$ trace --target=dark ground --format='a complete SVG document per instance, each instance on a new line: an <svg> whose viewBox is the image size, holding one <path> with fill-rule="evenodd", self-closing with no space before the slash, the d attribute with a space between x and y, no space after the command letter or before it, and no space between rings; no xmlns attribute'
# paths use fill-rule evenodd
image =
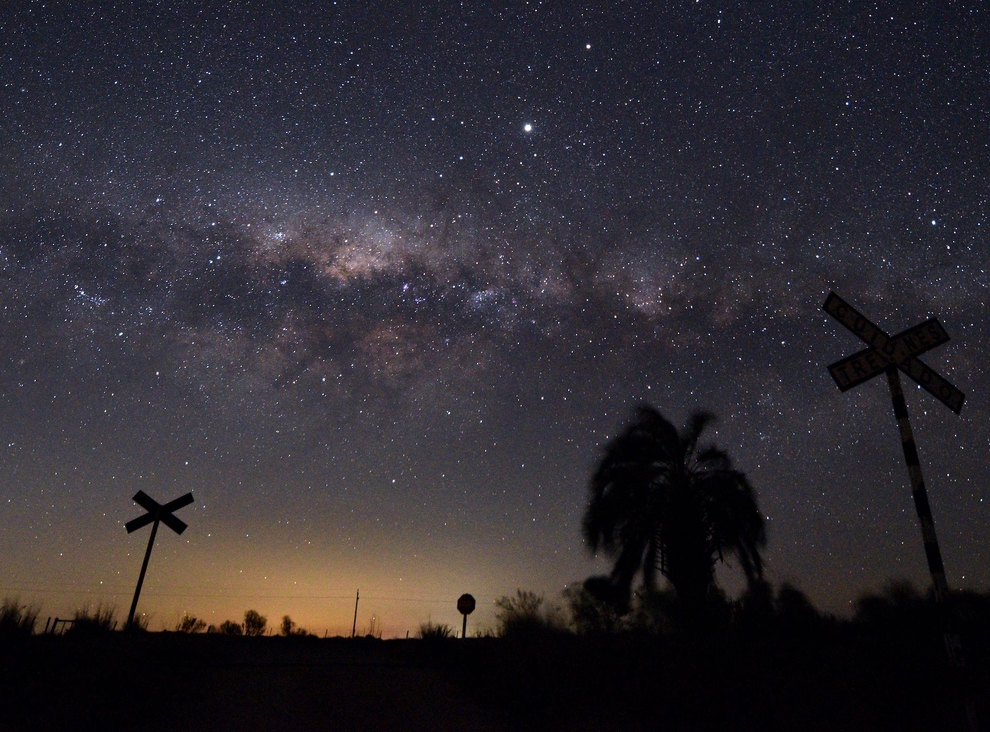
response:
<svg viewBox="0 0 990 732"><path fill-rule="evenodd" d="M379 641L371 639L255 638L162 633L129 635L114 633L86 637L35 636L0 640L0 730L421 730L899 730L965 730L958 685L948 671L937 636L914 637L847 624L821 624L794 634L779 630L725 634L705 640L627 636L589 638L545 633L523 638L428 641ZM981 719L990 719L986 666L977 662L975 670Z"/></svg>

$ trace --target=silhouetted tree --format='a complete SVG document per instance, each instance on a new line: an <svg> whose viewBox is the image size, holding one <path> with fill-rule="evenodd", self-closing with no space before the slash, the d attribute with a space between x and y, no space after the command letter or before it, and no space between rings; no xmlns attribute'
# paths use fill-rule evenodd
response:
<svg viewBox="0 0 990 732"><path fill-rule="evenodd" d="M790 583L784 582L778 590L775 606L778 618L784 625L794 628L806 628L813 625L822 619L820 615L805 593Z"/></svg>
<svg viewBox="0 0 990 732"><path fill-rule="evenodd" d="M244 621L244 634L248 636L260 636L264 635L267 625L267 618L259 613L252 609L245 612Z"/></svg>
<svg viewBox="0 0 990 732"><path fill-rule="evenodd" d="M238 636L243 635L243 628L240 624L230 620L226 620L218 627L218 632L225 635L229 635Z"/></svg>
<svg viewBox="0 0 990 732"><path fill-rule="evenodd" d="M707 413L694 413L685 429L680 432L652 406L640 405L631 423L607 447L590 484L590 501L583 520L584 539L593 551L601 550L616 560L610 578L626 608L634 579L640 571L647 591L655 588L658 572L669 579L686 610L698 611L713 588L715 562L734 554L750 583L762 576L761 548L765 545L764 523L757 506L755 492L743 473L733 469L729 455L719 448L698 444L704 430L715 418Z"/></svg>
<svg viewBox="0 0 990 732"><path fill-rule="evenodd" d="M859 623L871 626L876 630L893 635L916 635L919 628L925 628L931 637L935 637L941 635L937 606L934 600L934 593L931 589L925 594L920 593L910 581L901 579L892 581L884 587L881 594L866 594L856 600L854 620Z"/></svg>
<svg viewBox="0 0 990 732"><path fill-rule="evenodd" d="M742 627L765 630L772 626L776 618L775 595L772 585L764 579L757 579L749 584L746 590L741 596L736 604L735 613L735 619Z"/></svg>
<svg viewBox="0 0 990 732"><path fill-rule="evenodd" d="M788 582L784 582L775 593L773 587L767 582L761 579L750 583L746 591L733 606L734 612L734 619L738 625L749 630L766 631L773 629L799 633L813 631L832 621L830 617L819 612L804 592Z"/></svg>

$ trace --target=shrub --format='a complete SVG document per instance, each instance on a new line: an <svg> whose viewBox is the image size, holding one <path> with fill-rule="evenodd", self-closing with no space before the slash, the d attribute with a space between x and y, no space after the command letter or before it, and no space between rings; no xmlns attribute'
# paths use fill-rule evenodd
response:
<svg viewBox="0 0 990 732"><path fill-rule="evenodd" d="M570 612L572 625L579 634L590 634L613 633L622 628L622 604L613 590L613 586L607 577L591 577L582 584L569 587L563 593Z"/></svg>
<svg viewBox="0 0 990 732"><path fill-rule="evenodd" d="M819 613L806 595L800 590L786 581L778 590L775 607L779 621L788 626L795 626L799 627L813 625L822 619Z"/></svg>
<svg viewBox="0 0 990 732"><path fill-rule="evenodd" d="M504 596L495 601L496 610L495 615L498 636L527 635L549 632L561 632L566 630L566 621L560 608L554 605L546 605L543 596L530 591L517 590L515 597Z"/></svg>
<svg viewBox="0 0 990 732"><path fill-rule="evenodd" d="M182 618L176 625L176 632L189 633L196 633L201 632L206 629L207 625L205 621L190 615L186 614Z"/></svg>
<svg viewBox="0 0 990 732"><path fill-rule="evenodd" d="M117 623L115 619L116 611L114 606L104 607L101 602L91 614L88 607L75 611L71 627L67 630L65 634L84 635L103 634L111 631L115 628ZM133 624L136 629L146 629L148 620L144 618L142 627L142 619L137 619Z"/></svg>
<svg viewBox="0 0 990 732"><path fill-rule="evenodd" d="M255 610L249 610L245 612L244 621L244 634L248 636L260 636L264 635L267 625L267 618L259 613Z"/></svg>
<svg viewBox="0 0 990 732"><path fill-rule="evenodd" d="M625 627L634 632L652 635L666 635L685 625L683 609L673 588L668 587L661 589L649 590L642 588L636 592L632 605L632 612L625 622Z"/></svg>
<svg viewBox="0 0 990 732"><path fill-rule="evenodd" d="M33 634L40 608L20 604L18 599L5 598L0 609L0 636L23 635L29 635Z"/></svg>
<svg viewBox="0 0 990 732"><path fill-rule="evenodd" d="M437 624L429 621L419 626L418 635L419 638L430 641L437 641L455 637L455 631L449 624Z"/></svg>
<svg viewBox="0 0 990 732"><path fill-rule="evenodd" d="M294 621L287 615L283 616L279 632L283 636L310 636L313 635L303 628L298 627Z"/></svg>
<svg viewBox="0 0 990 732"><path fill-rule="evenodd" d="M925 594L920 593L908 580L895 580L884 587L881 595L869 594L860 597L855 604L854 622L866 625L891 636L904 635L916 635L921 631L931 639L941 635L939 613L932 588Z"/></svg>
<svg viewBox="0 0 990 732"><path fill-rule="evenodd" d="M742 627L750 629L768 629L773 625L776 614L775 599L773 586L767 580L759 579L749 584L734 606L735 622Z"/></svg>
<svg viewBox="0 0 990 732"><path fill-rule="evenodd" d="M228 620L221 623L218 629L218 632L225 635L236 636L240 636L244 634L243 628L240 624L233 621Z"/></svg>

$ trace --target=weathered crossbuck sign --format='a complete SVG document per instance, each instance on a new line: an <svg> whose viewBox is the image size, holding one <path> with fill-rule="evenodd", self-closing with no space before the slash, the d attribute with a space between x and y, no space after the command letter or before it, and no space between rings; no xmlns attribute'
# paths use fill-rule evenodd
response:
<svg viewBox="0 0 990 732"><path fill-rule="evenodd" d="M125 528L129 534L153 522L152 529L129 614L126 627L131 627L146 572L159 523L163 523L177 533L181 535L187 527L183 521L174 516L173 512L194 502L192 494L188 493L166 504L162 505L140 490L132 499L148 512L147 513L126 523Z"/></svg>
<svg viewBox="0 0 990 732"><path fill-rule="evenodd" d="M937 319L931 319L891 337L885 333L833 292L826 300L822 308L870 346L849 357L830 365L828 369L841 391L846 391L882 373L890 366L897 367L956 413L960 412L965 398L964 394L915 357L951 340Z"/></svg>
<svg viewBox="0 0 990 732"><path fill-rule="evenodd" d="M964 394L916 357L948 341L949 337L936 319L931 319L891 337L832 291L823 305L823 309L866 343L870 347L830 365L828 369L840 390L844 392L882 373L887 375L894 410L898 424L929 568L942 620L945 644L950 664L960 670L965 665L959 636L955 633L948 605L949 591L917 450L910 424L899 374L901 370L956 413L960 412L965 398ZM967 695L966 704L970 729L976 730L975 711L971 698Z"/></svg>

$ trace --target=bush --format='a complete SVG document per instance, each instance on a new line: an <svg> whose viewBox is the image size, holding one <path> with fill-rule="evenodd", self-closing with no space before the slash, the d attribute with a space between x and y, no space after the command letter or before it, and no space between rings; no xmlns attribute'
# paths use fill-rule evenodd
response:
<svg viewBox="0 0 990 732"><path fill-rule="evenodd" d="M614 633L622 628L622 605L613 589L612 583L605 577L591 577L581 585L574 585L564 590L564 597L570 612L572 625L578 633L585 635L591 634Z"/></svg>
<svg viewBox="0 0 990 732"><path fill-rule="evenodd" d="M245 612L244 621L244 634L248 636L258 637L264 635L267 625L267 618L259 613L255 610L249 610Z"/></svg>
<svg viewBox="0 0 990 732"><path fill-rule="evenodd" d="M176 632L189 633L196 633L201 632L206 629L207 625L205 621L187 614L176 624Z"/></svg>
<svg viewBox="0 0 990 732"><path fill-rule="evenodd" d="M114 606L104 607L101 602L91 614L88 607L75 611L71 627L67 630L65 634L80 635L90 635L107 633L115 629L117 623L115 619L116 611ZM133 625L138 629L146 629L148 620L144 618L143 627L141 619L136 619Z"/></svg>
<svg viewBox="0 0 990 732"><path fill-rule="evenodd" d="M501 636L528 635L550 632L562 632L566 630L566 621L560 608L554 605L546 605L543 596L530 591L517 590L515 597L504 596L495 601L497 634Z"/></svg>
<svg viewBox="0 0 990 732"><path fill-rule="evenodd" d="M233 621L227 620L222 623L217 630L222 634L232 636L240 636L244 634L243 628L240 624Z"/></svg>
<svg viewBox="0 0 990 732"><path fill-rule="evenodd" d="M455 631L449 624L437 624L429 621L419 626L418 635L419 638L430 641L439 641L455 637Z"/></svg>
<svg viewBox="0 0 990 732"><path fill-rule="evenodd" d="M5 598L0 609L0 636L27 635L33 634L40 608L20 604L18 599Z"/></svg>
<svg viewBox="0 0 990 732"><path fill-rule="evenodd" d="M280 628L280 634L285 637L294 636L310 636L311 634L303 628L298 627L291 617L287 615L283 616Z"/></svg>
<svg viewBox="0 0 990 732"><path fill-rule="evenodd" d="M775 607L778 618L783 625L796 628L812 626L821 620L821 616L809 599L802 591L789 583L784 582L778 590Z"/></svg>
<svg viewBox="0 0 990 732"><path fill-rule="evenodd" d="M672 633L685 625L682 606L673 588L667 587L662 589L648 590L642 588L635 593L629 617L624 619L624 627L634 632L652 635L664 635Z"/></svg>

